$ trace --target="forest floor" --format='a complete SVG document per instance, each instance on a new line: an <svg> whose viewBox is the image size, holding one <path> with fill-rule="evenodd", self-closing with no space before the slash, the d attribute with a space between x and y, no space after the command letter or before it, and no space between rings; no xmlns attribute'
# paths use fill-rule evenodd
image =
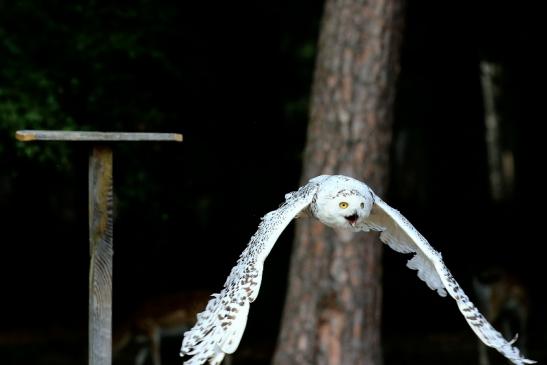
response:
<svg viewBox="0 0 547 365"><path fill-rule="evenodd" d="M86 348L87 344L86 334L79 331L68 331L59 329L36 331L35 332L21 331L0 335L0 364L5 365L62 365L87 364ZM445 365L478 364L477 343L472 333L466 331L459 333L450 333L430 335L402 334L389 335L385 337L383 346L384 354L384 365L436 365L441 364ZM233 358L232 365L269 365L273 351L273 344L249 343L244 340ZM180 338L168 338L162 342L162 365L181 365L181 359L178 355L180 344ZM136 344L131 344L114 357L113 365L135 365L135 357L141 346ZM545 361L545 349L533 347L531 353L535 356L529 356L541 362ZM489 354L493 365L507 363L502 356L493 351ZM149 357L145 364L151 364Z"/></svg>

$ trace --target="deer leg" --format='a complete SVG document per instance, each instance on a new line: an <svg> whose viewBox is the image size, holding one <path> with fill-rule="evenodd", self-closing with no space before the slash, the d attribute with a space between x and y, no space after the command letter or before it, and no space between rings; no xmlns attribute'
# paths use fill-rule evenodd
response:
<svg viewBox="0 0 547 365"><path fill-rule="evenodd" d="M519 306L516 311L516 315L518 323L519 339L517 342L518 347L522 352L523 354L527 355L527 334L528 310L526 306Z"/></svg>
<svg viewBox="0 0 547 365"><path fill-rule="evenodd" d="M478 343L479 361L479 365L489 365L488 348L483 343L479 341Z"/></svg>
<svg viewBox="0 0 547 365"><path fill-rule="evenodd" d="M159 327L153 327L149 333L150 343L151 352L153 365L161 365L161 335Z"/></svg>
<svg viewBox="0 0 547 365"><path fill-rule="evenodd" d="M138 351L136 356L135 359L135 365L144 365L145 362L148 355L149 351L147 347L143 347Z"/></svg>

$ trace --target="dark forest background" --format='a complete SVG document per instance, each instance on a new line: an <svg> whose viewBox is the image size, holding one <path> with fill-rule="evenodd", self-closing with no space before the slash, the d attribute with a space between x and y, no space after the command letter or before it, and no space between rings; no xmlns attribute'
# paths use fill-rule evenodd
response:
<svg viewBox="0 0 547 365"><path fill-rule="evenodd" d="M115 223L114 228L114 323L121 323L144 299L194 289L218 290L264 214L278 207L286 193L298 187L307 121L308 103L322 8L322 1L236 2L200 2L140 1L111 3L78 0L70 2L22 0L0 3L0 172L1 245L0 364L85 362L88 287L87 174L88 146L65 143L19 143L13 138L17 129L69 129L119 131L179 132L185 135L183 144L125 143L114 146ZM544 160L545 34L539 10L528 4L506 4L492 1L451 3L431 1L408 1L396 104L390 186L385 200L402 212L440 252L465 290L472 294L471 276L490 265L500 265L520 274L531 294L530 348L540 361L547 340L543 274ZM435 334L462 333L453 347L473 345L473 336L450 299L440 299L405 267L406 257L386 249L384 256L384 345L386 364L416 363L423 357L397 341L407 337L427 348L440 346ZM502 66L500 110L504 144L514 157L514 186L501 200L493 200L489 189L487 150L479 63L486 60ZM260 295L252 310L242 348L261 343L268 358L275 344L285 291L293 229L290 225L268 259ZM52 345L27 346L38 334L56 339ZM58 344L65 344L53 333L71 333L70 351ZM406 363L392 354L398 350L407 354ZM182 334L173 346L175 356Z"/></svg>

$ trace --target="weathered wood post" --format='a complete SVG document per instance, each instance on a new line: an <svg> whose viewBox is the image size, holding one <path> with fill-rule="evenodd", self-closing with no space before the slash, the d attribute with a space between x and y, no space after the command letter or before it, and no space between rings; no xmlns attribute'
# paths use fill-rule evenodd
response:
<svg viewBox="0 0 547 365"><path fill-rule="evenodd" d="M113 206L113 184L112 177L113 155L110 143L116 141L169 141L182 142L182 134L166 133L137 133L103 132L50 131L17 131L16 138L20 141L64 141L93 142L89 160L89 229L90 251L89 292L89 348L88 353L89 365L110 365L112 357L112 269L113 247L113 222L112 218Z"/></svg>
<svg viewBox="0 0 547 365"><path fill-rule="evenodd" d="M112 268L113 250L112 243L113 225L112 214L113 210L112 149L108 146L94 146L90 154L88 183L89 195L89 228L90 250L89 293L89 325L88 329L89 361L90 365L111 363L112 341L111 331L112 327Z"/></svg>

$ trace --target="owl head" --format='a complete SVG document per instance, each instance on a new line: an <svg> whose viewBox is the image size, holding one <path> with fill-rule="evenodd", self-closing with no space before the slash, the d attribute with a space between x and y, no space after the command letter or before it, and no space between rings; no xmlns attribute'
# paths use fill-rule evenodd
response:
<svg viewBox="0 0 547 365"><path fill-rule="evenodd" d="M315 216L323 223L334 228L343 228L358 231L363 222L369 215L374 201L373 194L366 184L354 179L344 176L335 175L329 177L322 182L316 196L314 211Z"/></svg>

